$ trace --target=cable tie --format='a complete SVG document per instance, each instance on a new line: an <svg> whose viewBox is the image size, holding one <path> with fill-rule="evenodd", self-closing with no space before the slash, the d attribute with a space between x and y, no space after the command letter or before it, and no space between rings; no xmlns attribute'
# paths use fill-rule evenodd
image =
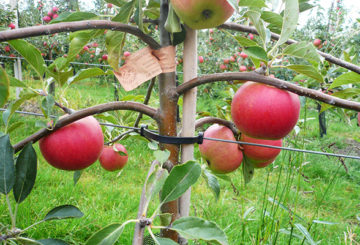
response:
<svg viewBox="0 0 360 245"><path fill-rule="evenodd" d="M199 132L198 134L198 138L197 142L198 144L202 144L204 139L204 133L203 132Z"/></svg>

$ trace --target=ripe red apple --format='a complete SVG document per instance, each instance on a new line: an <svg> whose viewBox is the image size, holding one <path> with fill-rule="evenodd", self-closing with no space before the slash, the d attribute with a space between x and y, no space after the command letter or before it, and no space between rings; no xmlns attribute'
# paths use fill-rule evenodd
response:
<svg viewBox="0 0 360 245"><path fill-rule="evenodd" d="M102 60L107 60L108 59L108 55L107 54L103 54L105 55L102 55Z"/></svg>
<svg viewBox="0 0 360 245"><path fill-rule="evenodd" d="M318 47L319 46L321 45L321 40L320 39L316 39L313 41L313 45Z"/></svg>
<svg viewBox="0 0 360 245"><path fill-rule="evenodd" d="M233 143L229 143L210 140L204 140L202 144L199 145L199 149L201 154L206 160L211 170L218 173L228 173L233 171L237 169L241 164L243 157L243 155L237 144ZM227 127L216 124L214 124L207 129L204 133L204 137L221 139L228 140L236 140L234 136L232 131Z"/></svg>
<svg viewBox="0 0 360 245"><path fill-rule="evenodd" d="M113 6L111 3L107 3L107 8L112 8Z"/></svg>
<svg viewBox="0 0 360 245"><path fill-rule="evenodd" d="M53 17L54 13L51 11L49 11L47 15L50 17Z"/></svg>
<svg viewBox="0 0 360 245"><path fill-rule="evenodd" d="M53 14L53 17L51 18L56 19L58 16L58 14Z"/></svg>
<svg viewBox="0 0 360 245"><path fill-rule="evenodd" d="M57 13L59 10L59 8L55 6L52 8L52 12L55 13Z"/></svg>
<svg viewBox="0 0 360 245"><path fill-rule="evenodd" d="M132 54L128 51L125 51L124 54L125 57L127 57L131 55Z"/></svg>
<svg viewBox="0 0 360 245"><path fill-rule="evenodd" d="M104 141L101 127L97 120L94 117L90 116L89 117L83 118L68 125L63 127L49 135L40 139L39 144L41 152L47 162L56 168L64 170L80 170L89 166L99 158L103 148Z"/></svg>
<svg viewBox="0 0 360 245"><path fill-rule="evenodd" d="M248 36L250 40L253 40L254 39L254 35L251 33L250 32Z"/></svg>
<svg viewBox="0 0 360 245"><path fill-rule="evenodd" d="M225 64L229 64L230 60L227 58L225 59L223 59L223 63Z"/></svg>
<svg viewBox="0 0 360 245"><path fill-rule="evenodd" d="M122 169L124 167L128 160L128 155L125 147L121 144L116 144L113 146L104 146L104 148L99 159L101 166L105 169L109 171L114 171Z"/></svg>
<svg viewBox="0 0 360 245"><path fill-rule="evenodd" d="M210 28L218 26L222 24L232 15L234 11L233 7L229 4L227 0L170 0L171 3L176 13L184 23L188 26L193 29L203 29Z"/></svg>
<svg viewBox="0 0 360 245"><path fill-rule="evenodd" d="M199 63L203 63L204 61L204 60L203 56L200 56L198 57Z"/></svg>
<svg viewBox="0 0 360 245"><path fill-rule="evenodd" d="M241 51L240 56L244 59L246 59L248 56L246 53L242 52Z"/></svg>
<svg viewBox="0 0 360 245"><path fill-rule="evenodd" d="M95 43L92 43L92 47L96 47L94 48L98 47L98 43L97 42L93 42Z"/></svg>
<svg viewBox="0 0 360 245"><path fill-rule="evenodd" d="M90 58L94 58L94 55L92 54L91 53Z"/></svg>
<svg viewBox="0 0 360 245"><path fill-rule="evenodd" d="M89 47L88 46L84 46L83 49L84 51L88 51L89 49Z"/></svg>
<svg viewBox="0 0 360 245"><path fill-rule="evenodd" d="M51 17L49 16L44 16L43 19L43 21L47 23L51 21Z"/></svg>
<svg viewBox="0 0 360 245"><path fill-rule="evenodd" d="M229 61L231 62L235 62L237 60L233 57L234 56L230 57Z"/></svg>
<svg viewBox="0 0 360 245"><path fill-rule="evenodd" d="M213 29L209 29L209 33L212 34L213 34L214 30Z"/></svg>
<svg viewBox="0 0 360 245"><path fill-rule="evenodd" d="M8 26L9 28L13 29L17 28L16 27L14 23L10 23Z"/></svg>
<svg viewBox="0 0 360 245"><path fill-rule="evenodd" d="M294 127L299 117L300 107L300 101L298 95L271 86L253 82L247 82L240 87L234 96L231 107L231 113L233 121L240 131L251 137L262 139L272 139L270 140L280 139L286 136Z"/></svg>
<svg viewBox="0 0 360 245"><path fill-rule="evenodd" d="M222 70L226 70L227 68L228 67L224 64L220 64L220 69Z"/></svg>
<svg viewBox="0 0 360 245"><path fill-rule="evenodd" d="M4 50L6 51L4 52L10 52L11 49L9 45L5 46Z"/></svg>
<svg viewBox="0 0 360 245"><path fill-rule="evenodd" d="M11 54L8 56L13 58L17 56L14 54Z"/></svg>
<svg viewBox="0 0 360 245"><path fill-rule="evenodd" d="M243 153L247 160L249 160L252 165L256 168L260 168L265 167L274 161L275 159L279 154L281 150L281 149L270 148L260 147L261 146L242 145L243 149ZM281 147L282 145L282 139L274 140L255 139L244 134L242 134L241 137L240 141L251 143L261 144L266 145L277 146Z"/></svg>
<svg viewBox="0 0 360 245"><path fill-rule="evenodd" d="M239 71L243 72L247 71L247 67L242 65L239 67Z"/></svg>

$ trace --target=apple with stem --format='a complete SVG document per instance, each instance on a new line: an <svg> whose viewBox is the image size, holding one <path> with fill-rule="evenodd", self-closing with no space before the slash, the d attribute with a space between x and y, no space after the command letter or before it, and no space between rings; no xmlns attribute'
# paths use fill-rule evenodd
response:
<svg viewBox="0 0 360 245"><path fill-rule="evenodd" d="M101 155L99 159L99 161L101 165L105 170L112 171L116 171L122 169L126 164L128 160L128 154L126 148L121 144L116 143L112 146L105 146Z"/></svg>
<svg viewBox="0 0 360 245"><path fill-rule="evenodd" d="M193 29L201 29L212 28L218 26L222 24L232 15L234 11L233 7L229 4L227 0L170 0L172 6L176 13L183 22L188 26Z"/></svg>

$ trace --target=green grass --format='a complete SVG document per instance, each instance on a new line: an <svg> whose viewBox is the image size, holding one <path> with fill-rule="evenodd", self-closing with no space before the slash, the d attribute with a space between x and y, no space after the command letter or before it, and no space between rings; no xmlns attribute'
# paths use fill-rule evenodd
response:
<svg viewBox="0 0 360 245"><path fill-rule="evenodd" d="M286 234L292 230L293 234L302 235L295 225L300 224L307 228L315 220L330 222L335 224L312 224L310 232L313 239L321 244L351 244L350 235L360 233L358 216L359 212L360 168L359 160L344 160L348 172L337 158L283 151L274 164L264 169L256 170L253 180L245 186L240 169L230 175L232 183L220 179L221 195L217 201L203 178L193 186L192 193L191 215L201 217L215 222L224 229L231 244L302 244L302 239ZM17 219L17 227L24 228L42 219L53 207L65 204L76 205L84 214L83 218L45 222L28 231L27 235L35 239L52 238L62 239L71 244L83 244L94 232L111 223L121 223L136 217L141 190L153 156L144 141L130 137L120 142L126 146L129 153L129 163L120 173L105 172L97 162L84 171L78 183L74 186L73 173L55 169L45 162L39 151L37 143L34 145L38 155L38 174L35 186L31 194L19 207ZM328 135L319 139L317 120L308 121L306 125L302 125L299 135L290 135L285 142L285 146L358 155L360 145L356 140L360 138L360 130L354 119L348 124L331 113L327 113ZM95 81L87 81L76 85L65 92L69 107L77 109L114 100L113 88L110 83ZM215 90L210 95L203 92L198 101L198 111L207 111L214 115L218 113L216 105L227 106L223 99L227 96L226 92ZM11 122L24 121L25 124L11 133L11 139L14 144L39 129L35 125L36 121L42 119L29 116L15 115ZM0 223L11 225L4 194L0 198ZM134 225L128 225L117 244L131 244ZM125 120L126 112L112 113L121 123L130 125L137 113L133 113ZM308 118L317 116L314 105L310 102L306 104L307 111L302 107L302 118L306 114ZM139 95L146 93L146 84L135 92ZM155 93L151 102L152 106L157 106L157 94ZM159 202L156 201L150 205L150 215ZM106 136L115 136L116 132L107 130ZM195 157L202 162L196 146ZM269 197L277 200L281 205L270 202ZM120 98L129 95L121 90ZM354 237L355 241L359 242L359 237Z"/></svg>

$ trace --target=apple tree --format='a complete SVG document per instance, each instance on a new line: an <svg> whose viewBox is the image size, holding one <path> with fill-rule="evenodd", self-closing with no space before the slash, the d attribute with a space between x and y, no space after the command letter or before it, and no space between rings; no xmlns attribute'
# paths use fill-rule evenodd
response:
<svg viewBox="0 0 360 245"><path fill-rule="evenodd" d="M4 105L9 98L9 86L24 87L20 98L11 102L3 116L4 134L0 139L0 152L3 160L0 164L0 192L6 196L12 224L1 229L0 241L35 242L45 244L56 240L34 241L23 234L35 225L23 229L16 227L16 211L18 206L30 193L35 182L37 167L37 157L32 145L38 141L49 154L43 152L45 159L52 163L50 155L56 151L53 146L46 147L46 140L90 116L116 110L139 112L132 129L127 134L134 133L149 137L159 142L150 141L149 147L155 150L154 159L145 182L139 206L138 216L122 223L109 224L89 237L85 244L115 244L127 224L136 223L133 244L142 244L145 228L149 232L156 244L186 244L186 238L219 244L229 244L226 235L216 223L196 217L189 217L190 188L199 178L203 172L207 177L210 187L217 193L216 174L235 170L241 163L246 184L250 181L256 168L272 162L279 152L271 152L264 158L257 159L252 155L254 149L236 146L231 148L238 156L232 163L234 168L222 168L225 163L220 161L214 162L214 147L201 135L195 136L195 129L205 124L219 123L224 126L212 126L213 132L208 131L211 137L228 137L222 140L236 140L241 130L243 141L256 142L267 139L267 144L276 146L296 124L299 108L298 96L305 96L329 105L359 111L360 104L270 76L270 71L275 68L287 69L322 83L325 79L320 69L325 60L349 70L334 81L330 86L334 87L353 82L360 76L360 67L318 50L309 42L297 42L290 39L297 26L299 13L312 7L306 0L285 0L280 12L273 12L265 1L227 0L206 1L156 0L145 1L131 0L127 1L107 0L115 10L110 20L89 12L64 12L47 25L27 27L0 32L0 42L6 42L26 60L42 83L42 89L34 89L10 76L2 69L0 75L0 104ZM237 114L239 110L232 108L234 123L223 118L207 117L195 120L197 91L197 86L225 81L226 86L234 86L234 81L240 84L247 82L239 88L257 87L266 94L255 95L252 99L264 99L255 103L255 107L268 107L267 113L278 110L278 118L266 118L274 125L283 118L285 112L292 113L290 125L285 132L273 135L271 130L278 130L269 126L270 132L257 134L263 126L253 132L240 125L241 118L250 113L249 108L240 109L246 114ZM143 82L151 80L145 103L130 101L114 101L75 111L66 107L66 98L46 92L54 81L62 92L76 82L88 78L105 75L117 77L123 87L130 91ZM216 28L232 38L241 49L241 57L249 57L246 65L254 66L255 71L214 73L198 77L197 29ZM8 134L17 126L9 120L22 103L33 98L38 99L42 110L49 122L42 129L12 146ZM40 51L23 38L50 35L57 33L69 33L69 47L67 55L57 57L52 64L46 65ZM70 64L88 45L104 35L107 54L106 59L111 69L88 68L77 71L75 75ZM82 217L82 213L77 207L65 205L52 209L39 223L55 219ZM141 41L143 48L125 58L125 64L121 63L126 43L130 35ZM209 161L209 169L203 169L193 156L195 142L200 144L205 158ZM177 85L175 69L175 52L182 53L183 74L181 84ZM283 99L273 107L274 99L269 102L267 94L270 88L275 90L275 99L280 93L286 98L295 101L293 108L282 109L292 104ZM159 89L158 109L146 104L156 81ZM72 154L81 156L86 150L75 151L75 146L54 165L61 168L64 160ZM149 203L159 195L160 203L153 214L148 214ZM152 119L150 128L138 127L143 114ZM176 121L180 97L182 102L182 124ZM66 115L62 117L49 117L59 107ZM13 190L16 204L14 211L9 201L9 194ZM124 149L120 150L116 145L111 149L124 157L128 154ZM294 62L283 66L281 61L295 56ZM68 170L81 170L94 160L78 168L62 168ZM154 24L160 32L149 33ZM156 219L161 219L161 226L152 225ZM155 237L153 230L159 229L161 237ZM234 13L234 22L224 22ZM306 227L297 227L307 236ZM251 120L248 126L260 126ZM261 116L259 111L251 112L256 116ZM78 178L81 173L76 171L74 175ZM183 44L183 50L175 49ZM110 119L100 115L103 120ZM254 93L252 88L247 94ZM219 133L217 127L224 131Z"/></svg>

